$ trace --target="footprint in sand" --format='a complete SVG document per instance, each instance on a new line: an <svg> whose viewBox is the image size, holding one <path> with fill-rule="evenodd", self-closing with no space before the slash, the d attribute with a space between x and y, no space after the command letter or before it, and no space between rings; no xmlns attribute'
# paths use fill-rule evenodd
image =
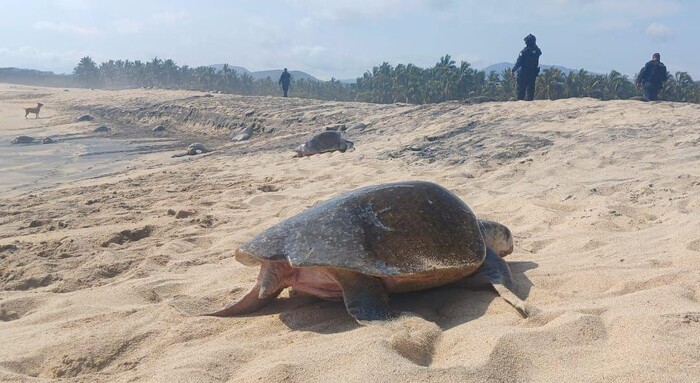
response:
<svg viewBox="0 0 700 383"><path fill-rule="evenodd" d="M40 304L40 300L33 298L25 297L27 298L21 298L6 300L0 303L0 321L7 322L17 320L23 317L29 313Z"/></svg>

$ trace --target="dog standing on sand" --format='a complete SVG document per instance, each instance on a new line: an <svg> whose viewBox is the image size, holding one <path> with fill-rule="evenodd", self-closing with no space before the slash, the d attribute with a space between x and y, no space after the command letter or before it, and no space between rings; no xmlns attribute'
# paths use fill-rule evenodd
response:
<svg viewBox="0 0 700 383"><path fill-rule="evenodd" d="M41 108L44 104L38 102L36 107L24 108L25 110L25 120L30 113L34 113L37 119Z"/></svg>

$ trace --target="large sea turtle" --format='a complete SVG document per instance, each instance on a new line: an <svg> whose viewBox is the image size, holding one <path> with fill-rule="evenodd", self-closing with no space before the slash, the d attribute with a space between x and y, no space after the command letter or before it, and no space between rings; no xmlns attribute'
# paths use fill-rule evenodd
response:
<svg viewBox="0 0 700 383"><path fill-rule="evenodd" d="M248 266L261 265L258 279L252 290L238 301L219 311L204 315L233 316L254 312L276 298L284 288L292 286L294 290L328 299L343 299L348 312L359 322L389 319L394 315L388 307L388 294L426 289L458 281L472 275L491 284L502 297L527 317L530 313L530 307L512 292L513 283L509 268L499 254L506 255L512 251L512 237L507 227L495 222L478 220L469 207L450 191L436 184L427 182L399 182L361 188L323 202L264 231L240 247L235 253L236 260Z"/></svg>
<svg viewBox="0 0 700 383"><path fill-rule="evenodd" d="M353 149L353 142L343 139L339 133L335 131L324 131L326 132L318 133L309 139L295 150L298 157L310 156L316 154L336 151L345 152L346 150Z"/></svg>

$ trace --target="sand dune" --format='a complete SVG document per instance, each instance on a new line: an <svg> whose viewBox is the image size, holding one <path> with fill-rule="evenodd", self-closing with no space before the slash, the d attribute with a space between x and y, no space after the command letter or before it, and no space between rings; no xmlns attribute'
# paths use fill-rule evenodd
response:
<svg viewBox="0 0 700 383"><path fill-rule="evenodd" d="M383 105L224 95L205 96L200 92L150 90L102 91L49 89L4 85L0 87L0 194L0 379L4 381L166 381L417 382L421 381L592 382L700 382L700 105L672 103L605 102L589 99L481 104ZM225 319L189 316L176 308L184 302L201 302L217 308L249 291L258 271L235 262L232 250L258 232L325 199L362 186L401 180L427 180L454 190L481 217L506 223L515 234L515 251L507 258L518 284L520 295L543 312L526 320L492 291L476 291L454 286L392 297L392 305L404 313L398 320L361 327L351 319L342 304L286 294L255 315ZM295 159L292 151L307 135L341 123L348 127L360 122L368 126L345 133L357 150ZM19 135L87 138L46 145L10 146L8 141ZM204 155L171 158L196 140L216 149ZM40 119L24 120L21 107L44 102ZM250 141L230 142L231 134L250 127L254 133ZM113 127L106 137L91 133L99 124ZM88 112L97 120L78 124L74 118ZM167 133L155 138L151 129L162 123Z"/></svg>

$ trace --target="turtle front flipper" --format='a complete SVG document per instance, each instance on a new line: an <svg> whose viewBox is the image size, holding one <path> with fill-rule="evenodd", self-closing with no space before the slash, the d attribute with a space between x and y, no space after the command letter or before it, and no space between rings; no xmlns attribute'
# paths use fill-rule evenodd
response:
<svg viewBox="0 0 700 383"><path fill-rule="evenodd" d="M347 270L335 269L329 272L342 289L344 302L348 312L358 323L363 324L368 321L387 320L395 317L397 315L391 312L388 306L388 294L382 281L375 277Z"/></svg>
<svg viewBox="0 0 700 383"><path fill-rule="evenodd" d="M291 270L285 262L266 262L261 265L257 281L253 288L244 297L221 310L203 315L224 317L247 314L258 310L276 298L287 286L286 281L287 275Z"/></svg>
<svg viewBox="0 0 700 383"><path fill-rule="evenodd" d="M468 277L469 279L475 277L479 279L487 279L500 296L514 307L524 317L530 317L537 314L539 310L533 306L525 302L516 295L513 291L514 284L510 270L506 262L497 254L487 246L487 254L484 262L475 275Z"/></svg>
<svg viewBox="0 0 700 383"><path fill-rule="evenodd" d="M278 296L282 292L283 288L277 290L273 292L267 291L263 298L260 297L261 293L260 281L253 287L254 288L239 300L218 311L210 313L202 314L204 316L228 317L246 314L254 312L260 309Z"/></svg>

